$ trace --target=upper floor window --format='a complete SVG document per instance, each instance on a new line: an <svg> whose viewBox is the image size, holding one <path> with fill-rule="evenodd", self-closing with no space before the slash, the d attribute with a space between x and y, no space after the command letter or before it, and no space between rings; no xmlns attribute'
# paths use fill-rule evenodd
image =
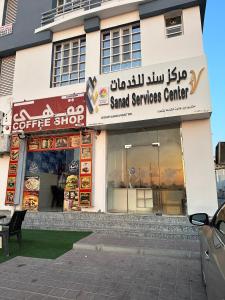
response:
<svg viewBox="0 0 225 300"><path fill-rule="evenodd" d="M180 11L174 11L174 12L166 14L165 17L166 35L167 38L169 38L181 35L183 34L183 27L182 12Z"/></svg>
<svg viewBox="0 0 225 300"><path fill-rule="evenodd" d="M11 24L16 22L17 8L18 4L18 0L9 0L6 2L5 13L5 17L3 21L3 25Z"/></svg>
<svg viewBox="0 0 225 300"><path fill-rule="evenodd" d="M72 0L57 0L57 13L59 14L63 13L67 11L70 11L72 8L71 4Z"/></svg>
<svg viewBox="0 0 225 300"><path fill-rule="evenodd" d="M141 66L141 45L140 24L133 24L114 29L106 30L102 32L101 49L101 72L106 73L125 69L137 67Z"/></svg>
<svg viewBox="0 0 225 300"><path fill-rule="evenodd" d="M86 45L86 41L85 37L80 37L82 38L78 38L63 42L57 43L54 46L53 66L52 83L52 87L56 87L83 82L85 81L85 61Z"/></svg>
<svg viewBox="0 0 225 300"><path fill-rule="evenodd" d="M15 66L15 56L11 56L3 58L0 61L0 96L11 95L12 95L13 91L14 74Z"/></svg>

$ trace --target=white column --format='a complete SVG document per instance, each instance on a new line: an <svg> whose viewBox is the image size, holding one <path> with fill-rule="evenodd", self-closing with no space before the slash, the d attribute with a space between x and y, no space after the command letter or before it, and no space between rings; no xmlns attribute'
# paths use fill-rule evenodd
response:
<svg viewBox="0 0 225 300"><path fill-rule="evenodd" d="M88 33L86 36L86 76L98 76L100 71L100 31L94 31L96 32Z"/></svg>
<svg viewBox="0 0 225 300"><path fill-rule="evenodd" d="M204 120L199 120L183 122L181 126L182 128L183 147L185 180L186 184L187 202L188 214L191 214L199 212L205 212L212 216L215 212L218 206L217 199L216 182L215 178L214 163L212 147L210 122L209 118Z"/></svg>
<svg viewBox="0 0 225 300"><path fill-rule="evenodd" d="M105 131L101 131L100 135L97 135L94 144L93 170L93 199L94 211L96 211L100 210L103 212L107 211L106 210L106 165L107 135Z"/></svg>

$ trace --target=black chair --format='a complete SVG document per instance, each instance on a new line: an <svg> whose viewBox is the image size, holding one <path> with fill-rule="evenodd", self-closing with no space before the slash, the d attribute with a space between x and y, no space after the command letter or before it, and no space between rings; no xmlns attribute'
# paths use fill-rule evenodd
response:
<svg viewBox="0 0 225 300"><path fill-rule="evenodd" d="M7 223L0 224L3 228L1 232L0 230L0 237L2 237L3 250L5 255L7 256L9 255L9 251L8 242L10 237L16 235L17 237L18 244L21 245L22 234L21 229L22 223L25 217L27 210L22 210L24 211L15 211L10 221Z"/></svg>

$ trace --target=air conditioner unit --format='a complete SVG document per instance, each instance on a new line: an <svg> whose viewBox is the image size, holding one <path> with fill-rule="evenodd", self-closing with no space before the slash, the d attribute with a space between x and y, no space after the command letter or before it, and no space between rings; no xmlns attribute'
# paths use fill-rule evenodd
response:
<svg viewBox="0 0 225 300"><path fill-rule="evenodd" d="M5 153L11 152L10 151L10 136L5 134L4 135L0 135L0 154Z"/></svg>
<svg viewBox="0 0 225 300"><path fill-rule="evenodd" d="M173 37L179 35L181 35L183 32L182 25L181 24L172 26L166 28L166 35L168 38Z"/></svg>

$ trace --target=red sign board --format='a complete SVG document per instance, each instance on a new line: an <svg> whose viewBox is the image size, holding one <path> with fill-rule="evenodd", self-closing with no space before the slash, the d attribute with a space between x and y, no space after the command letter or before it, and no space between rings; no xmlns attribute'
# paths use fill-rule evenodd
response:
<svg viewBox="0 0 225 300"><path fill-rule="evenodd" d="M86 126L86 104L84 94L79 94L77 95L61 96L30 101L26 101L18 103L13 103L12 130L14 133L23 131L26 132L31 132L62 129L71 128L78 128Z"/></svg>

